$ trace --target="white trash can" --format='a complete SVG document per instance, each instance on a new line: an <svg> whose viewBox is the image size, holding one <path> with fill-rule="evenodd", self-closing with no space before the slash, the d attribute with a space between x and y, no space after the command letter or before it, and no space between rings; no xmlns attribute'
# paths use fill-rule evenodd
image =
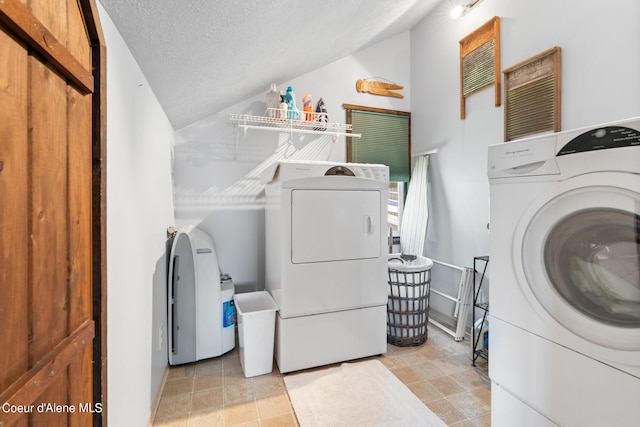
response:
<svg viewBox="0 0 640 427"><path fill-rule="evenodd" d="M266 291L235 294L234 299L237 315L241 367L246 378L271 373L273 366L275 327L275 317L278 307L270 294Z"/></svg>

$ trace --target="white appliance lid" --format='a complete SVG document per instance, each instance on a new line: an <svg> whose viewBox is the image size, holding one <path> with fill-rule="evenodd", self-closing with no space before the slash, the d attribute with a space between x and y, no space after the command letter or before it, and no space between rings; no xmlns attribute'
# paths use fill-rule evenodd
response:
<svg viewBox="0 0 640 427"><path fill-rule="evenodd" d="M388 166L381 164L346 163L323 161L301 160L281 160L266 168L261 175L261 183L266 184L273 182L279 178L283 180L324 176L332 173L326 173L333 169L340 168L346 172L343 176L352 176L379 181L384 181L388 182Z"/></svg>

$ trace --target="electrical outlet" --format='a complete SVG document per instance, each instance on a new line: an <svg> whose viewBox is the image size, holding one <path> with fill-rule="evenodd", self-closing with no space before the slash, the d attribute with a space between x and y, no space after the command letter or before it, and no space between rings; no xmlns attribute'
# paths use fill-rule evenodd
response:
<svg viewBox="0 0 640 427"><path fill-rule="evenodd" d="M159 351L163 350L162 349L164 338L163 327L164 326L160 325L159 330L158 350Z"/></svg>

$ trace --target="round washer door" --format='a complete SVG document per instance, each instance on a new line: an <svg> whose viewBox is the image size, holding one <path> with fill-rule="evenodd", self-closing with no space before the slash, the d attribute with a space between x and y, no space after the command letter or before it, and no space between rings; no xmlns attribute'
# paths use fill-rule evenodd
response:
<svg viewBox="0 0 640 427"><path fill-rule="evenodd" d="M527 211L516 232L514 251L518 270L523 273L531 292L549 314L561 325L584 339L609 348L624 350L640 350L640 191L640 175L618 173L594 173L576 177L554 185L554 190L544 195Z"/></svg>

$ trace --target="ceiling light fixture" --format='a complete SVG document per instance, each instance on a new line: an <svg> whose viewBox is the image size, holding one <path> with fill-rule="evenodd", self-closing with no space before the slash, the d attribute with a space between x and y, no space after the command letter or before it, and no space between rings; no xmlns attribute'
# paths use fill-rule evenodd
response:
<svg viewBox="0 0 640 427"><path fill-rule="evenodd" d="M459 4L453 8L450 12L450 14L451 18L456 19L457 19L463 16L479 3L483 0L474 0L465 4Z"/></svg>

